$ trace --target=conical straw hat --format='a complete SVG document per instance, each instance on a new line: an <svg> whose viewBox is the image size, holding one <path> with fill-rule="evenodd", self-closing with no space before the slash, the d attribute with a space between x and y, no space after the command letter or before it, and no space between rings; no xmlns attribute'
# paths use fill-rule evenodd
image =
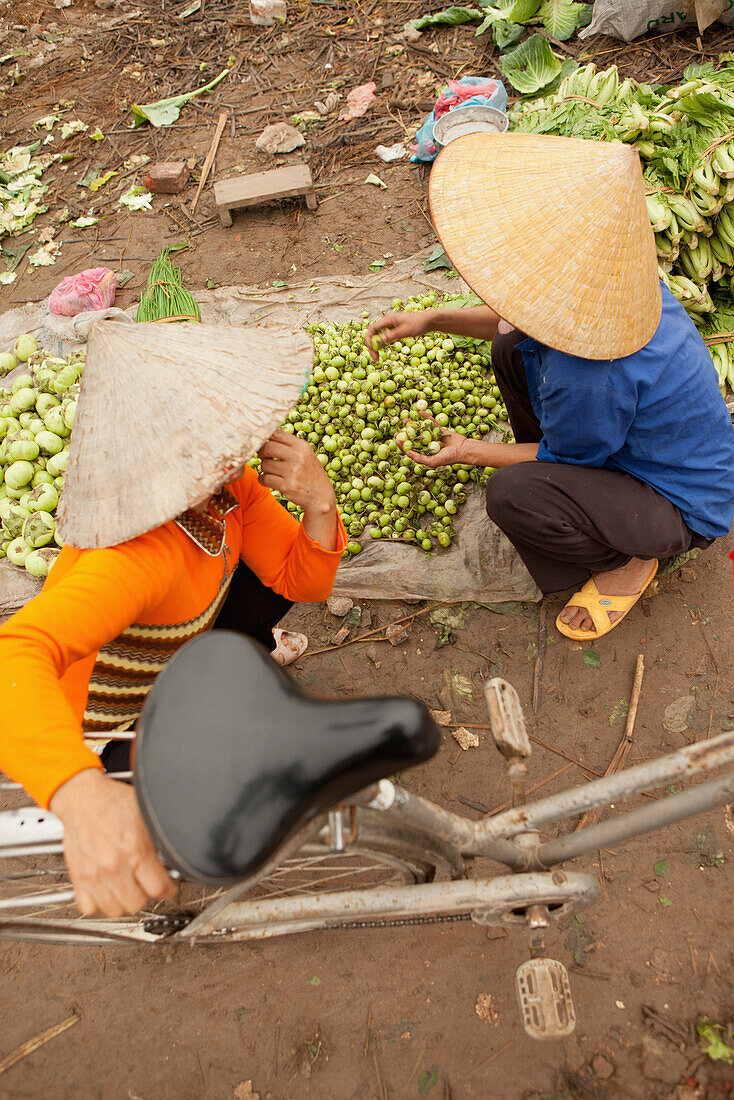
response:
<svg viewBox="0 0 734 1100"><path fill-rule="evenodd" d="M105 320L90 328L86 359L58 519L59 535L78 548L97 548L119 544L163 524L213 494L239 465L251 457L279 424L298 399L308 381L313 363L313 346L306 334L283 329L253 330L196 324L166 325Z"/></svg>
<svg viewBox="0 0 734 1100"><path fill-rule="evenodd" d="M441 152L431 171L429 195L432 221L450 261L472 289L506 321L543 344L575 356L597 360L619 358L639 350L653 337L661 316L661 297L655 243L646 206L643 180L638 154L627 145L527 134L476 134L455 139Z"/></svg>

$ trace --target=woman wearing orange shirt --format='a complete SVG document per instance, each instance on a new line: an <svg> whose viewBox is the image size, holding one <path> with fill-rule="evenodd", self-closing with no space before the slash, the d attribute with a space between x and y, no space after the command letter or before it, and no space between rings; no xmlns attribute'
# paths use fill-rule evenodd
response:
<svg viewBox="0 0 734 1100"><path fill-rule="evenodd" d="M90 336L59 528L72 545L64 546L39 595L0 628L0 768L61 819L65 833L65 857L80 911L115 916L139 910L149 897L169 896L174 886L152 847L131 787L108 778L98 755L84 744L84 734L110 735L132 728L158 672L184 642L215 625L245 631L273 648L271 630L293 601L318 601L329 596L346 539L329 479L309 445L277 429L260 448L261 474L241 464L251 456L251 441L268 435L297 397L310 364L310 348L295 336L291 365L275 367L243 352L241 393L228 378L224 429L214 401L209 411L196 407L197 424L207 456L201 467L191 463L191 438L172 412L157 430L165 465L186 471L175 486L125 447L139 438L146 400L111 403L118 371L130 385L123 345L114 371L98 354L101 343L125 339L106 322L105 335ZM136 461L147 480L146 510L159 508L161 523L141 534L141 510L124 502L136 478ZM266 370L283 373L281 392L263 415L261 381ZM210 394L212 363L187 367L187 387ZM105 453L112 453L129 475L111 497L105 474ZM301 524L272 497L272 488L304 510ZM171 515L171 500L183 490L193 507ZM155 357L139 373L154 388ZM237 445L232 441L233 425L241 425ZM118 538L99 536L97 530L117 532Z"/></svg>

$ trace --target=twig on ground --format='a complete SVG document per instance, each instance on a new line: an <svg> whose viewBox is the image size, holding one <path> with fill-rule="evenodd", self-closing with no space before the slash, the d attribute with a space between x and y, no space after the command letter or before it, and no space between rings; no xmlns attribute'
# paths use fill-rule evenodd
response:
<svg viewBox="0 0 734 1100"><path fill-rule="evenodd" d="M480 1062L464 1079L467 1080L475 1074L481 1069L489 1065L515 1045L515 1040L510 1040L502 1047Z"/></svg>
<svg viewBox="0 0 734 1100"><path fill-rule="evenodd" d="M572 767L575 762L569 762L563 767L554 772L541 781L527 789L526 795L531 794L564 773ZM508 801L491 811L490 816L494 816L504 811L512 808L512 801Z"/></svg>
<svg viewBox="0 0 734 1100"><path fill-rule="evenodd" d="M599 867L600 873L599 877L603 892L605 901L609 899L608 898L606 887L603 860L603 853L600 849L599 856Z"/></svg>
<svg viewBox="0 0 734 1100"><path fill-rule="evenodd" d="M491 809L483 804L475 802L457 794L456 798L458 802L465 806L485 815L488 815L492 812Z"/></svg>
<svg viewBox="0 0 734 1100"><path fill-rule="evenodd" d="M299 660L344 648L344 647L374 638L376 635L384 632L389 628L408 623L412 623L416 618L437 607L442 606L454 606L452 605L445 605L436 603L419 610L403 618L374 629L356 638L351 639L338 646L330 646L317 650L306 652ZM375 639L381 641L389 641L387 636L383 638Z"/></svg>
<svg viewBox="0 0 734 1100"><path fill-rule="evenodd" d="M78 1022L80 1018L75 1012L68 1018L55 1025L22 1044L0 1061L0 1074L32 1053L37 1049Z"/></svg>
<svg viewBox="0 0 734 1100"><path fill-rule="evenodd" d="M547 620L547 610L544 605L540 611L537 653L534 671L533 694L533 710L536 715L539 713L542 697L542 682L544 659L546 650L547 634L546 624Z"/></svg>
<svg viewBox="0 0 734 1100"><path fill-rule="evenodd" d="M280 1022L278 1024L275 1035L273 1055L273 1062L271 1072L271 1078L276 1077L278 1072L279 1054L279 1048L281 1028Z"/></svg>
<svg viewBox="0 0 734 1100"><path fill-rule="evenodd" d="M530 740L535 743L554 754L576 765L582 772L592 774L602 778L602 773L588 765L584 765L580 761L558 749L551 746L535 736L530 736ZM461 726L466 729L474 729L478 730L491 731L491 725L483 724L453 723L449 723L447 727L452 728Z"/></svg>
<svg viewBox="0 0 734 1100"><path fill-rule="evenodd" d="M708 962L707 960L706 974L708 974L710 966L712 965L720 979L722 976L721 972L716 962L712 952L709 952Z"/></svg>
<svg viewBox="0 0 734 1100"><path fill-rule="evenodd" d="M379 1093L379 1100L386 1100L385 1090L383 1084L378 1060L376 1051L373 1050L373 1060L377 1078Z"/></svg>
<svg viewBox="0 0 734 1100"><path fill-rule="evenodd" d="M698 976L697 969L695 960L695 956L696 952L690 939L688 939L687 942L689 950L692 969L695 978L699 977Z"/></svg>
<svg viewBox="0 0 734 1100"><path fill-rule="evenodd" d="M227 111L222 111L219 116L213 138L202 169L198 186L191 207L191 215L195 213L196 208L199 198L208 178L213 163L215 158L221 137L228 118Z"/></svg>
<svg viewBox="0 0 734 1100"><path fill-rule="evenodd" d="M641 692L642 682L644 674L644 658L641 653L637 659L635 674L630 698L630 702L624 734L605 773L605 777L616 773L624 767L632 745L634 728ZM578 831L597 822L602 812L602 807L598 807L583 814L574 831Z"/></svg>
<svg viewBox="0 0 734 1100"><path fill-rule="evenodd" d="M405 1097L418 1070L420 1064L425 1055L427 1047L427 1043L424 1043L416 1059L411 1072L400 1094L400 1100L401 1100Z"/></svg>

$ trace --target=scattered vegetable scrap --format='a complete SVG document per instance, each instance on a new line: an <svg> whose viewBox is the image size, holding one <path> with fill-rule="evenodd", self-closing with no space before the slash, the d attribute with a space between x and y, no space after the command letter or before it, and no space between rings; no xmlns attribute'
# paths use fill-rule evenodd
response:
<svg viewBox="0 0 734 1100"><path fill-rule="evenodd" d="M89 125L78 119L66 122L62 125L61 134L62 141L79 133L87 131Z"/></svg>
<svg viewBox="0 0 734 1100"><path fill-rule="evenodd" d="M60 243L55 241L48 241L37 249L29 258L29 264L34 267L47 266L53 266L60 251Z"/></svg>
<svg viewBox="0 0 734 1100"><path fill-rule="evenodd" d="M28 147L14 147L0 157L0 236L17 234L31 225L37 215L46 212L48 207L40 202L49 185L39 180L47 167L58 158L52 154L32 155L40 145L40 141Z"/></svg>
<svg viewBox="0 0 734 1100"><path fill-rule="evenodd" d="M696 1027L703 1053L713 1061L720 1061L727 1065L734 1065L734 1029L710 1021L703 1015L698 1021Z"/></svg>
<svg viewBox="0 0 734 1100"><path fill-rule="evenodd" d="M139 126L149 123L157 128L170 125L178 119L182 107L193 98L213 89L230 71L235 59L231 57L227 66L220 74L207 84L190 92L171 97L146 105L133 104L133 126Z"/></svg>
<svg viewBox="0 0 734 1100"><path fill-rule="evenodd" d="M131 211L152 210L151 202L152 194L139 185L134 185L129 188L127 192L119 198L118 203L129 208Z"/></svg>

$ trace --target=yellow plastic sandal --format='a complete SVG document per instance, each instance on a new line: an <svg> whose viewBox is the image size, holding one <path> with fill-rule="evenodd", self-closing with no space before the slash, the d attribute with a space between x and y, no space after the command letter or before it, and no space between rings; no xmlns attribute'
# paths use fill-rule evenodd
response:
<svg viewBox="0 0 734 1100"><path fill-rule="evenodd" d="M591 631L574 629L557 617L556 626L560 633L570 639L578 641L589 641L604 636L621 623L626 615L639 600L656 575L659 563L656 559L640 591L630 596L607 595L599 593L593 578L586 582L582 589L573 595L566 605L586 609L593 622L596 629ZM611 624L608 612L619 612L621 617Z"/></svg>

